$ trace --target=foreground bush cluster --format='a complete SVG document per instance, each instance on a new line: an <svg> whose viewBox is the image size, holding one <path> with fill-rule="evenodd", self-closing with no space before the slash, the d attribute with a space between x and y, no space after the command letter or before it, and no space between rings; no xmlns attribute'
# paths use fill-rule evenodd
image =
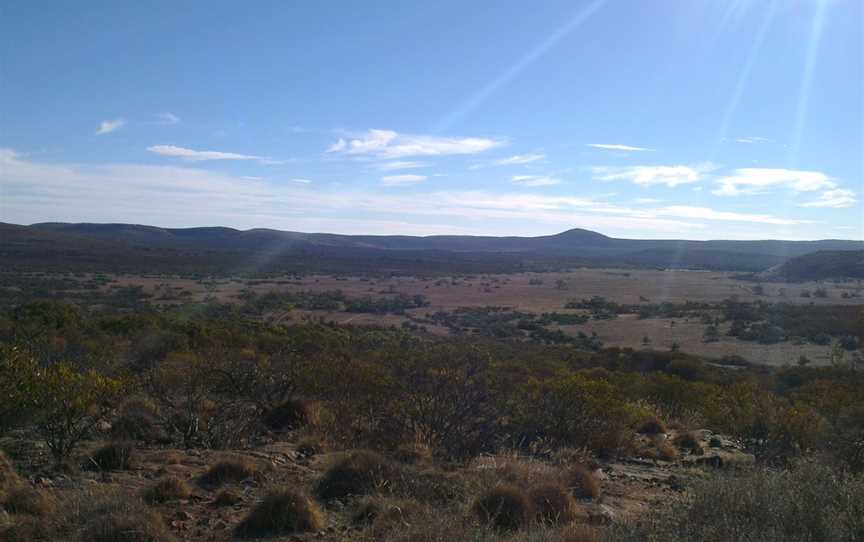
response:
<svg viewBox="0 0 864 542"><path fill-rule="evenodd" d="M608 534L614 540L791 540L857 540L862 536L862 484L856 474L864 469L864 377L851 366L765 368L710 362L679 352L636 351L616 348L581 350L572 346L461 337L443 339L376 327L346 327L317 323L287 326L193 314L91 314L53 301L19 306L0 320L0 433L30 435L43 441L59 471L75 467L102 474L135 468L138 448L166 447L197 451L249 449L288 435L304 435L295 447L300 457L342 450L307 487L271 486L233 531L238 538L321 530L336 509L348 506L352 520L369 540L597 540ZM144 540L172 540L155 507L191 497L190 480L165 475L135 496L79 495L74 502L59 502L27 485L0 457L0 506L20 519L2 533L11 540L45 539L73 533L82 540L128 540L112 533L141 532ZM603 498L594 463L634 456L666 462L702 454L708 439L690 431L706 428L725 435L756 456L759 469L710 480L665 511L603 530L573 527L587 518L582 505ZM232 484L268 484L267 474L246 459L226 455L198 474L195 487L214 494L213 507L237 503ZM484 465L484 458L503 458L507 452L521 459ZM109 441L83 453L88 440ZM816 514L829 514L835 521L819 521ZM37 520L49 516L65 519L58 522Z"/></svg>

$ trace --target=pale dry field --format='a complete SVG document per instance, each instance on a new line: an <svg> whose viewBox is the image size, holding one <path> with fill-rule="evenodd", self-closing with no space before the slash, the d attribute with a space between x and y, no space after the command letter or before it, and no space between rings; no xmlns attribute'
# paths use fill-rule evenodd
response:
<svg viewBox="0 0 864 542"><path fill-rule="evenodd" d="M225 302L238 302L237 297L245 288L259 293L340 290L350 297L366 295L377 296L387 292L426 295L431 306L407 312L420 317L439 311L451 311L459 307L498 306L532 313L555 312L573 312L562 309L567 300L601 296L618 303L704 302L715 303L732 298L747 302L758 300L799 304L864 304L864 297L842 299L843 292L864 295L864 286L857 283L763 283L764 295L757 296L751 291L755 283L734 279L732 274L715 272L654 270L576 269L568 272L462 276L443 278L396 277L388 278L342 277L320 275L276 278L266 282L237 279L221 279L204 284L190 279L124 276L116 278L114 285L139 285L158 299L163 292L184 290L193 294L184 301L202 301L209 298ZM632 314L612 320L590 321L583 325L561 327L566 332L596 332L606 345L643 348L643 337L649 337L652 348L665 349L677 342L683 351L714 358L736 354L754 362L772 365L795 363L801 355L807 356L815 365L827 363L829 348L810 344L796 345L789 343L763 345L722 336L716 343L703 342L704 325L697 319L676 319L673 326L671 319L638 319ZM285 322L322 318L340 323L398 325L407 320L405 316L298 310L272 316L274 320ZM821 287L829 292L828 298L801 297L801 292L814 290ZM426 327L432 333L444 333L444 328Z"/></svg>

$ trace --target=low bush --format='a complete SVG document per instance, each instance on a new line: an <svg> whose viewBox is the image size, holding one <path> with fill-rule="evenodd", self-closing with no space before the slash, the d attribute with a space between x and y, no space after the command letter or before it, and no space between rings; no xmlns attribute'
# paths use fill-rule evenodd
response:
<svg viewBox="0 0 864 542"><path fill-rule="evenodd" d="M262 502L256 506L238 526L235 533L241 537L252 537L269 536L299 532L318 531L324 527L324 517L316 503L306 496L287 490L275 490L267 494Z"/></svg>
<svg viewBox="0 0 864 542"><path fill-rule="evenodd" d="M163 503L168 501L186 499L191 495L192 491L186 481L180 478L171 476L161 479L152 486L144 493L144 497L147 502L154 503Z"/></svg>
<svg viewBox="0 0 864 542"><path fill-rule="evenodd" d="M864 479L839 473L824 465L803 463L790 470L762 469L726 474L695 485L690 499L654 511L635 520L612 524L608 539L623 542L674 540L680 542L726 542L732 540L757 540L761 542L859 541L864 531Z"/></svg>
<svg viewBox="0 0 864 542"><path fill-rule="evenodd" d="M134 447L131 443L125 442L120 443L112 443L98 449L89 457L82 467L86 470L100 470L104 471L125 470L132 468L134 461Z"/></svg>
<svg viewBox="0 0 864 542"><path fill-rule="evenodd" d="M560 484L548 483L531 488L529 494L536 520L544 524L569 523L575 518L576 504L570 491Z"/></svg>
<svg viewBox="0 0 864 542"><path fill-rule="evenodd" d="M223 459L214 464L201 476L200 481L202 484L210 486L218 486L230 482L239 482L251 478L255 478L260 476L257 466L253 463L239 458Z"/></svg>
<svg viewBox="0 0 864 542"><path fill-rule="evenodd" d="M330 466L315 486L315 496L324 501L367 495L385 488L392 487L393 479L397 473L397 468L392 462L379 454L368 450L357 450L349 453Z"/></svg>
<svg viewBox="0 0 864 542"><path fill-rule="evenodd" d="M513 485L499 485L480 495L473 504L472 510L481 523L492 526L497 529L511 531L526 527L532 519L533 511L531 501L523 490Z"/></svg>

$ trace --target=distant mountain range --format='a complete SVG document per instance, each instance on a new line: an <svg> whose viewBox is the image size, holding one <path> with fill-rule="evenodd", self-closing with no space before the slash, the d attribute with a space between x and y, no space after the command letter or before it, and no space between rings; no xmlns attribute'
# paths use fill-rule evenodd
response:
<svg viewBox="0 0 864 542"><path fill-rule="evenodd" d="M294 232L266 229L238 230L224 227L170 228L128 224L46 223L23 226L0 223L0 258L14 267L49 266L75 268L105 265L118 269L133 268L170 271L198 269L202 272L256 270L279 271L373 271L480 272L525 270L578 265L613 265L703 269L756 272L779 266L791 258L820 251L864 251L864 242L839 240L805 241L708 241L616 239L585 229L572 229L555 235L531 237L453 236L397 236L345 235Z"/></svg>

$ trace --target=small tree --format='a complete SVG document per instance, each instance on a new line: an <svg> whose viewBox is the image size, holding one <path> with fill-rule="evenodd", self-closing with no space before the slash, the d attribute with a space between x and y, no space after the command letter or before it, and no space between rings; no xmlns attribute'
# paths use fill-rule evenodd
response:
<svg viewBox="0 0 864 542"><path fill-rule="evenodd" d="M38 367L33 357L16 347L2 347L0 351L0 437L7 430L21 422L32 412L34 404L34 385Z"/></svg>
<svg viewBox="0 0 864 542"><path fill-rule="evenodd" d="M80 441L85 438L98 423L104 420L107 414L121 394L124 384L119 380L106 377L94 371L79 372L67 363L57 363L39 373L35 381L35 405L38 418L37 427L58 464L69 456Z"/></svg>

